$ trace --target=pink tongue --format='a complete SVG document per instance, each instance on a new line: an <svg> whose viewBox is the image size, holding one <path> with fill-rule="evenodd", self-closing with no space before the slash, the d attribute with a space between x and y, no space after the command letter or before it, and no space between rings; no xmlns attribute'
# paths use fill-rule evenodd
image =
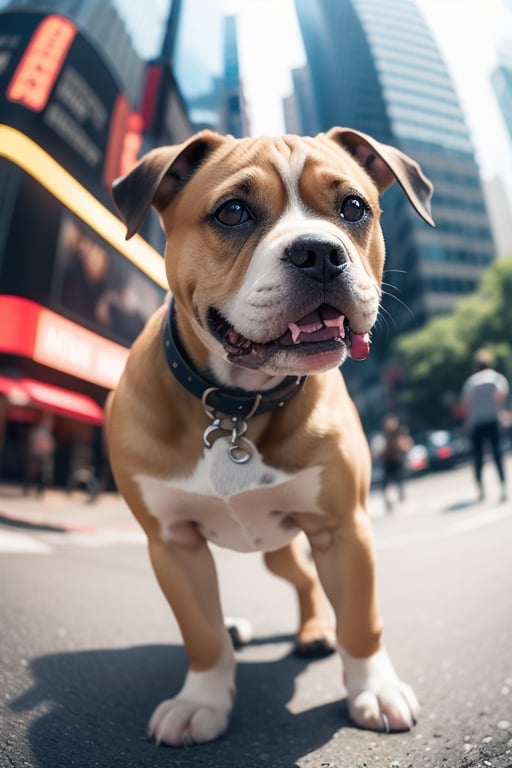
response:
<svg viewBox="0 0 512 768"><path fill-rule="evenodd" d="M363 360L368 357L370 350L369 334L365 333L361 334L352 332L351 345L349 351L351 358L355 360Z"/></svg>

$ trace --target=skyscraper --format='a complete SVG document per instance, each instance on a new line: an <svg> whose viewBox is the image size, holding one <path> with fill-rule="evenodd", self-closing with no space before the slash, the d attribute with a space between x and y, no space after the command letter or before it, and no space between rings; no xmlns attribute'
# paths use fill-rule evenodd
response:
<svg viewBox="0 0 512 768"><path fill-rule="evenodd" d="M236 16L231 15L224 18L224 79L226 114L226 131L239 138L247 134L247 118L241 85L239 64Z"/></svg>
<svg viewBox="0 0 512 768"><path fill-rule="evenodd" d="M296 132L306 135L315 136L320 130L310 74L310 69L306 66L293 69L291 73L293 86L293 93L290 98L293 103L293 110L299 123L297 126L288 124L287 116L285 111L285 122L286 130L291 133Z"/></svg>
<svg viewBox="0 0 512 768"><path fill-rule="evenodd" d="M503 44L498 53L498 64L494 70L491 77L493 86L511 141L512 141L512 53L510 49L511 41L509 40L507 44Z"/></svg>
<svg viewBox="0 0 512 768"><path fill-rule="evenodd" d="M383 195L383 222L388 254L385 281L395 287L387 289L400 300L384 295L383 308L391 316L390 333L416 327L434 314L450 310L457 299L475 288L483 271L494 257L494 250L476 162L463 115L449 75L433 37L414 0L295 0L312 79L320 126L324 130L335 124L350 126L396 146L417 160L434 183L433 213L437 229L431 229L418 219L398 189L393 188Z"/></svg>

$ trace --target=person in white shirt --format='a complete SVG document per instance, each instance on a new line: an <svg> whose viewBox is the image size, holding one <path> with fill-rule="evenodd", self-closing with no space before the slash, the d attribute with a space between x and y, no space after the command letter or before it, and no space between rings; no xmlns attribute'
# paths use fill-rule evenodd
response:
<svg viewBox="0 0 512 768"><path fill-rule="evenodd" d="M502 452L500 443L499 426L499 416L509 393L509 386L506 378L492 368L493 362L492 355L484 348L475 353L473 360L475 372L465 381L461 393L461 410L465 417L465 423L472 442L473 466L479 494L479 499L483 500L485 496L482 480L482 473L484 450L486 442L490 445L494 462L499 478L501 486L501 501L505 501L507 496Z"/></svg>

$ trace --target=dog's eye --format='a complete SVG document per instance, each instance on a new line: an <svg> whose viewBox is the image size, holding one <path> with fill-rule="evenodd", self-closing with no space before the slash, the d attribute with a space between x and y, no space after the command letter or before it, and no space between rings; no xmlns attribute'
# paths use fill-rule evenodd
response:
<svg viewBox="0 0 512 768"><path fill-rule="evenodd" d="M349 195L343 201L340 212L342 218L350 222L360 222L364 217L367 210L367 205L363 199L355 195Z"/></svg>
<svg viewBox="0 0 512 768"><path fill-rule="evenodd" d="M222 224L230 227L240 225L252 219L245 205L240 200L234 199L223 203L215 213L215 218Z"/></svg>

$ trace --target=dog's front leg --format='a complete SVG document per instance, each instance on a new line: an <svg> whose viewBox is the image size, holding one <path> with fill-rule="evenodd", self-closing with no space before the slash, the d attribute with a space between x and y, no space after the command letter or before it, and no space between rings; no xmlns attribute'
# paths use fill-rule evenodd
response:
<svg viewBox="0 0 512 768"><path fill-rule="evenodd" d="M359 726L373 730L396 731L411 729L419 713L419 706L415 695L411 688L400 680L381 642L381 622L376 596L374 546L367 513L361 509L347 526L311 537L312 550L319 575L326 593L333 606L336 616L338 644L344 670L344 680L347 691L350 716Z"/></svg>
<svg viewBox="0 0 512 768"><path fill-rule="evenodd" d="M231 641L224 627L218 591L217 577L213 559L205 541L197 537L193 544L182 545L172 542L164 543L157 534L149 540L149 550L152 564L159 583L175 615L181 630L190 665L183 687L175 697L162 702L153 713L148 730L158 743L181 746L213 740L226 730L235 695L235 660Z"/></svg>

